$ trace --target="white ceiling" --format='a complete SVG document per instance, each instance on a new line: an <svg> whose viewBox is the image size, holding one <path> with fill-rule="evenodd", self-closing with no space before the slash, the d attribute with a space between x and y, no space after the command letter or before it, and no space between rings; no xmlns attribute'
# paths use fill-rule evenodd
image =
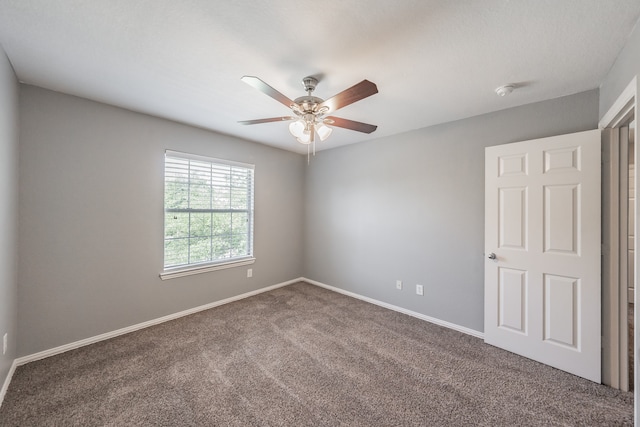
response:
<svg viewBox="0 0 640 427"><path fill-rule="evenodd" d="M236 121L288 115L289 109L239 80L244 75L256 75L291 99L304 95L301 79L309 74L321 77L314 95L326 99L366 78L377 84L380 93L339 110L336 116L378 125L377 131L370 135L337 128L317 149L336 147L516 106L597 88L620 52L640 15L640 1L634 0L239 0L0 0L0 41L22 82L158 116L301 153L307 150L289 135L286 123L279 122L249 126L240 125ZM520 87L507 98L498 97L493 89L509 82Z"/></svg>

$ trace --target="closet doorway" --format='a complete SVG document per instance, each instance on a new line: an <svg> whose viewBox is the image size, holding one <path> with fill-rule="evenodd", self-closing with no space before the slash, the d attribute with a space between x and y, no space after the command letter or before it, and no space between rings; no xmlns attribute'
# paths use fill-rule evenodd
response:
<svg viewBox="0 0 640 427"><path fill-rule="evenodd" d="M626 391L634 390L634 384L638 384L637 373L637 357L638 329L635 323L637 316L635 312L636 302L635 284L637 255L635 245L637 217L636 196L638 186L636 176L637 154L636 140L638 82L635 77L600 123L602 134L602 326L603 343L602 366L602 383ZM638 407L634 409L637 416Z"/></svg>

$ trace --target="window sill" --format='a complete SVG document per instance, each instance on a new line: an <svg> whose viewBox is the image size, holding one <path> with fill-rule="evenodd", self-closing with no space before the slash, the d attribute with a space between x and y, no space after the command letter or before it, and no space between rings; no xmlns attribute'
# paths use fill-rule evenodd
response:
<svg viewBox="0 0 640 427"><path fill-rule="evenodd" d="M168 269L160 273L160 279L165 280L172 279L192 275L236 267L252 264L255 262L255 258L251 257L252 258L246 258L225 262L213 264L191 266L181 267L173 269Z"/></svg>

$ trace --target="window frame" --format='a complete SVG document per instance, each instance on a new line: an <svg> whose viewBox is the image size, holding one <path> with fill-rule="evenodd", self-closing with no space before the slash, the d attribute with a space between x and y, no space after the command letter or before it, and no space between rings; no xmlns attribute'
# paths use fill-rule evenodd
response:
<svg viewBox="0 0 640 427"><path fill-rule="evenodd" d="M254 216L255 184L255 165L234 161L176 151L166 149L164 155L163 180L163 269L159 276L163 280L224 269L253 264L255 260L254 253L254 226L255 220ZM231 258L225 258L216 260L197 262L169 267L165 267L165 245L167 240L166 235L166 213L171 212L184 212L195 213L204 211L214 213L218 210L226 210L212 207L208 209L196 208L167 208L166 200L167 176L167 157L184 160L210 163L215 166L236 167L251 170L251 179L247 203L247 218L248 222L247 239L248 254ZM189 186L191 178L189 175Z"/></svg>

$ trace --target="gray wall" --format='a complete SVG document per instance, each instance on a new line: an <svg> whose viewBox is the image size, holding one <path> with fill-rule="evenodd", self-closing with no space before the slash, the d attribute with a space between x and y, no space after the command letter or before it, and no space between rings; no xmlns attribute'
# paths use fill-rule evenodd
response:
<svg viewBox="0 0 640 427"><path fill-rule="evenodd" d="M22 86L20 102L20 194L19 261L15 255L16 149L17 83L4 54L0 55L0 132L0 226L7 237L0 244L0 326L19 339L17 352L11 345L9 358L0 359L0 375L4 375L13 356L22 356L305 275L319 281L482 332L483 328L483 148L493 145L596 128L597 122L636 73L640 73L640 30L638 26L601 86L600 95L594 91L511 109L319 153L307 167L303 156L105 105L28 86ZM246 279L246 266L162 282L157 276L162 267L162 154L168 148L256 164L256 260L253 279ZM425 297L414 296L415 283L425 285ZM395 279L404 280L405 290L394 290ZM20 289L16 292L15 267L17 261ZM18 291L18 308L12 303Z"/></svg>
<svg viewBox="0 0 640 427"><path fill-rule="evenodd" d="M20 92L20 111L19 228L18 355L23 356L299 277L302 273L302 211L304 156L39 88L23 85ZM255 264L164 281L158 277L163 265L163 165L165 148L255 164ZM253 267L253 278L246 278L246 270Z"/></svg>
<svg viewBox="0 0 640 427"><path fill-rule="evenodd" d="M625 46L616 59L609 72L601 84L600 89L599 115L600 119L607 112L629 83L631 79L640 73L640 19L636 25Z"/></svg>
<svg viewBox="0 0 640 427"><path fill-rule="evenodd" d="M17 260L18 192L18 117L19 85L12 68L4 52L0 46L0 237L0 388L3 384L16 355L17 319ZM2 336L8 332L8 352L2 356Z"/></svg>
<svg viewBox="0 0 640 427"><path fill-rule="evenodd" d="M497 112L319 153L307 168L304 277L479 331L483 331L484 201L484 147L597 128L598 115L598 90ZM415 284L423 284L425 296L415 295ZM395 279L404 280L404 290L395 290Z"/></svg>

